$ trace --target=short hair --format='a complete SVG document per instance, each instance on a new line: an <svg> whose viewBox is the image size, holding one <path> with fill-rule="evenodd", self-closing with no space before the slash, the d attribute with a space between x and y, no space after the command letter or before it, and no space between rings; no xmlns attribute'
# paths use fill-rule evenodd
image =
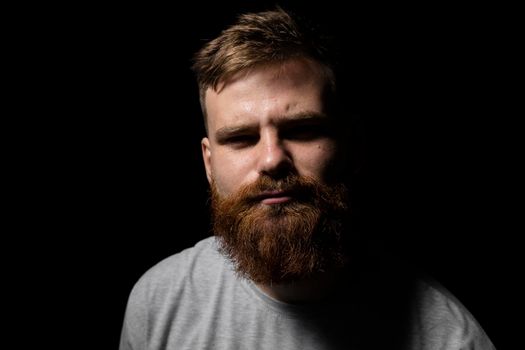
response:
<svg viewBox="0 0 525 350"><path fill-rule="evenodd" d="M237 22L225 30L216 38L208 42L195 54L192 68L196 75L199 90L200 102L207 132L207 116L205 106L205 92L209 87L217 91L219 84L226 81L238 73L261 65L284 62L296 58L304 58L315 61L320 65L322 74L327 80L331 93L335 94L335 61L330 48L330 38L319 31L319 27L307 22L304 18L295 18L289 13L279 7L274 10L239 15Z"/></svg>

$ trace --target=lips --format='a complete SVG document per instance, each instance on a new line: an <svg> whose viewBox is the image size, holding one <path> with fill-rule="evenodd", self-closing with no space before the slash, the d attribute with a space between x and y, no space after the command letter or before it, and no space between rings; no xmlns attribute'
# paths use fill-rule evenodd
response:
<svg viewBox="0 0 525 350"><path fill-rule="evenodd" d="M257 196L256 197L256 201L260 202L260 203L269 205L283 203L287 202L291 200L294 194L290 191L284 191L274 190L272 191L266 191Z"/></svg>

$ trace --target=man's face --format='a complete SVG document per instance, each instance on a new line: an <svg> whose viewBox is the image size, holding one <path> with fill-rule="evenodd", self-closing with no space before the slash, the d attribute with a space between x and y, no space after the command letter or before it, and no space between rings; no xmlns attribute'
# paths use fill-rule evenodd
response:
<svg viewBox="0 0 525 350"><path fill-rule="evenodd" d="M235 77L216 92L208 89L206 96L209 137L202 140L202 149L208 179L211 185L214 232L221 240L223 250L232 260L240 273L259 283L282 283L303 278L332 266L340 266L342 259L342 248L340 237L343 218L347 209L345 186L332 182L337 150L332 121L328 116L323 100L325 82L313 64L302 61L292 61L282 65L266 66Z"/></svg>
<svg viewBox="0 0 525 350"><path fill-rule="evenodd" d="M302 60L294 60L284 64L260 67L239 75L220 88L218 92L207 89L205 101L207 113L208 137L202 140L202 149L208 180L214 183L220 195L225 196L234 193L240 188L255 182L262 175L278 177L291 172L323 182L328 180L334 164L336 152L336 143L331 131L331 121L328 117L323 97L326 87L326 83L313 63ZM286 200L278 194L264 201L269 204Z"/></svg>

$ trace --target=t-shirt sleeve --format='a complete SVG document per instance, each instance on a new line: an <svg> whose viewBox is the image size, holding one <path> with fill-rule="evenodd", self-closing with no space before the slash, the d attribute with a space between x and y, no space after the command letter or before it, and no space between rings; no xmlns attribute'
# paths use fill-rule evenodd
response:
<svg viewBox="0 0 525 350"><path fill-rule="evenodd" d="M146 309L147 303L146 289L143 285L143 280L141 280L133 288L129 296L121 332L119 350L146 350L147 328L147 317L148 313Z"/></svg>
<svg viewBox="0 0 525 350"><path fill-rule="evenodd" d="M169 325L173 321L172 315L179 314L178 307L182 296L185 292L187 279L194 267L199 252L208 247L209 243L205 241L189 249L184 250L161 261L145 272L134 286L130 293L127 304L122 327L119 350L145 350L149 348L161 348L169 334Z"/></svg>
<svg viewBox="0 0 525 350"><path fill-rule="evenodd" d="M420 348L427 350L447 349L448 350L495 350L495 347L480 325L474 317L457 298L453 295L444 287L433 282L431 286L427 286L422 305L422 317L419 323L420 339L423 344Z"/></svg>

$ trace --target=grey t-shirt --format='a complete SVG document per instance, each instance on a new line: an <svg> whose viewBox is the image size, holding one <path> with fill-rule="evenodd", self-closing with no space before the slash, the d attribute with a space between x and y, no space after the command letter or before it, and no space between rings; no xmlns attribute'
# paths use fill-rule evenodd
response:
<svg viewBox="0 0 525 350"><path fill-rule="evenodd" d="M313 305L297 305L284 303L269 297L251 282L236 275L230 262L218 252L215 237L210 237L185 250L162 261L145 273L137 283L130 294L121 336L120 350L201 349L277 349L281 350L366 349L419 349L428 350L449 349L494 349L493 345L471 314L447 291L439 285L422 279L412 280L370 269L360 283L352 283L348 290L344 288L331 300Z"/></svg>

